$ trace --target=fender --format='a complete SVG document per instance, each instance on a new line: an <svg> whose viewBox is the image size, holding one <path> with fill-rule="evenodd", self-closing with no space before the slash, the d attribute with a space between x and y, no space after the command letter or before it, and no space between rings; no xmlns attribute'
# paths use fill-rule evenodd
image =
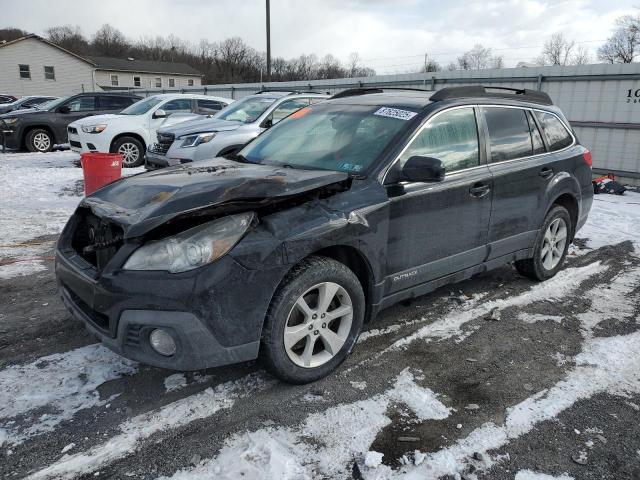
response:
<svg viewBox="0 0 640 480"><path fill-rule="evenodd" d="M546 206L544 211L539 212L538 225L541 224L544 218L551 207L562 195L569 194L575 199L578 206L578 219L582 208L582 194L580 186L576 178L564 170L555 174L551 181L548 184L545 191Z"/></svg>

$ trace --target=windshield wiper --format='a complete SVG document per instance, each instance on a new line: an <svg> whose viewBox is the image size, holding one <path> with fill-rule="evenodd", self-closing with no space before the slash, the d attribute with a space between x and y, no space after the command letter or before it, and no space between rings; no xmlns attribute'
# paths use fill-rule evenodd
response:
<svg viewBox="0 0 640 480"><path fill-rule="evenodd" d="M249 160L245 157L242 155L238 153L230 153L232 154L224 155L224 159L225 158L241 163L250 164L255 164L260 162L254 162Z"/></svg>

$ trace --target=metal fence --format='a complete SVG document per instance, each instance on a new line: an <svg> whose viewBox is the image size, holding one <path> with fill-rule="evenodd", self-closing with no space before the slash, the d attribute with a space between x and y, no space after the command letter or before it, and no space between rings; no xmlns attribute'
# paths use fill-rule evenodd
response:
<svg viewBox="0 0 640 480"><path fill-rule="evenodd" d="M393 75L325 80L213 85L209 85L180 89L136 90L139 94L148 95L159 93L180 92L200 93L237 99L263 90L276 89L304 90L333 93L352 87L381 87L402 86L423 88L434 91L447 86L486 85L533 89L546 92L563 111L571 123L582 143L593 151L595 173L613 173L635 183L640 182L640 63L627 64L602 64L578 66L530 67L473 71L459 71Z"/></svg>

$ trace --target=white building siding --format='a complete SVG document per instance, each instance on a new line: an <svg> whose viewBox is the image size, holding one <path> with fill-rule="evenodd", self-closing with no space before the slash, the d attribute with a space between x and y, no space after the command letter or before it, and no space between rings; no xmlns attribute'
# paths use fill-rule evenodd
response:
<svg viewBox="0 0 640 480"><path fill-rule="evenodd" d="M119 87L149 89L161 88L166 89L181 88L185 88L189 86L189 79L193 79L193 86L201 86L201 76L196 76L169 74L137 73L126 71L116 71L98 70L96 73L96 85L115 88ZM111 75L117 75L118 79L118 85L112 85L111 79ZM134 84L134 77L140 77L141 84L138 86ZM156 87L156 78L161 78L161 87ZM169 82L170 78L174 79L175 85L170 87Z"/></svg>
<svg viewBox="0 0 640 480"><path fill-rule="evenodd" d="M49 95L62 96L94 90L92 79L93 66L75 57L36 39L30 38L0 48L0 92L10 94L19 97L25 95ZM31 78L27 79L20 78L19 71L19 64L29 65ZM55 80L45 79L44 66L54 66Z"/></svg>

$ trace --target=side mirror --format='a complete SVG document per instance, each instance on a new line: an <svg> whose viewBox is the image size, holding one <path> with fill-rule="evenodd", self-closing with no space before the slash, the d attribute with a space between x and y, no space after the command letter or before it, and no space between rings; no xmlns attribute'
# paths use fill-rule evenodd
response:
<svg viewBox="0 0 640 480"><path fill-rule="evenodd" d="M166 111L162 109L159 109L154 112L153 116L154 120L156 118L164 118L168 117L168 115Z"/></svg>
<svg viewBox="0 0 640 480"><path fill-rule="evenodd" d="M57 110L57 113L66 114L70 113L70 111L71 111L69 106L63 105L64 106L60 106Z"/></svg>
<svg viewBox="0 0 640 480"><path fill-rule="evenodd" d="M262 124L261 127L267 129L272 127L274 123L272 117L268 117L270 118L265 119Z"/></svg>
<svg viewBox="0 0 640 480"><path fill-rule="evenodd" d="M418 182L435 182L444 180L445 174L445 168L441 160L432 157L412 156L407 160L402 169L402 180L406 180Z"/></svg>

